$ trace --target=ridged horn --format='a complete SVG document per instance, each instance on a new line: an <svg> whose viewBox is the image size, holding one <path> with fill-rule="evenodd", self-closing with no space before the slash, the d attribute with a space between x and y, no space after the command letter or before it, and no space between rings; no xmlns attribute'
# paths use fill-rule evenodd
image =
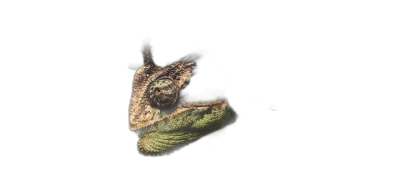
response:
<svg viewBox="0 0 400 183"><path fill-rule="evenodd" d="M151 46L149 45L144 45L142 52L144 61L144 65L155 65L153 60L151 50Z"/></svg>

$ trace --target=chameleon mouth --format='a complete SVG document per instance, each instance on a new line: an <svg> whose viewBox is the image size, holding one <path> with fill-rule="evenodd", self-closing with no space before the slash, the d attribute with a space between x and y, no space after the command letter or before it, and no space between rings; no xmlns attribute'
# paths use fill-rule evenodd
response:
<svg viewBox="0 0 400 183"><path fill-rule="evenodd" d="M144 128L157 123L164 120L169 120L177 117L185 113L192 111L205 111L210 110L210 114L215 114L217 110L221 110L226 111L229 107L227 102L218 100L220 101L197 103L193 103L185 104L182 106L177 108L168 114L169 113L160 113L160 109L154 108L148 105L143 109L139 110L136 114L130 114L130 130L135 131Z"/></svg>
<svg viewBox="0 0 400 183"><path fill-rule="evenodd" d="M177 116L182 114L183 113L188 112L195 109L198 110L206 110L210 107L180 107L173 112L168 115L165 116L157 119L150 120L145 123L133 125L134 124L136 124L132 121L135 119L131 119L131 123L130 130L132 131L136 131L152 125L161 121L165 120L169 118L173 118Z"/></svg>

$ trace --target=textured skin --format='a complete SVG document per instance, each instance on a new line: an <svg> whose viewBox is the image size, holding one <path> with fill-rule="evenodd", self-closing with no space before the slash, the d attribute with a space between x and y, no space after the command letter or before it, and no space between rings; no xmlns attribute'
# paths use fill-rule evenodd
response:
<svg viewBox="0 0 400 183"><path fill-rule="evenodd" d="M130 128L133 131L140 130L140 139L138 143L139 152L146 155L158 155L163 154L176 147L198 139L203 136L221 127L229 120L233 117L234 113L229 107L227 102L219 100L211 102L186 104L177 108L178 99L180 91L187 86L192 75L192 70L194 69L196 56L192 55L185 57L174 63L163 68L159 67L154 64L149 46L145 46L143 50L144 64L136 73L134 78L132 95L129 112ZM173 109L176 108L173 112L169 113L162 112L162 109Z"/></svg>

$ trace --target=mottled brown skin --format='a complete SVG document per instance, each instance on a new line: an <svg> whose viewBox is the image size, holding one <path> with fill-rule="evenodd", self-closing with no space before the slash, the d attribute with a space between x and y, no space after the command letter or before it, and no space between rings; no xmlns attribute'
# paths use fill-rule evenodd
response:
<svg viewBox="0 0 400 183"><path fill-rule="evenodd" d="M221 123L233 115L233 113L226 102L220 100L212 102L186 104L177 108L171 114L162 114L160 109L170 109L174 106L177 106L180 90L184 89L189 83L192 72L195 66L195 61L198 57L194 55L189 55L166 67L162 68L154 64L149 46L145 46L143 50L144 64L136 73L134 79L132 96L130 104L129 113L130 128L132 131L141 130L140 139L138 146L140 152L144 154L158 154L163 153L178 145L193 141L210 132L220 127Z"/></svg>

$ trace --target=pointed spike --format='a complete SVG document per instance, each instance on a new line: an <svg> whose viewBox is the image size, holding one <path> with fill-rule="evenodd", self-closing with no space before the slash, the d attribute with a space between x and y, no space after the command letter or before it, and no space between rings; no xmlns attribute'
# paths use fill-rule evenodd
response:
<svg viewBox="0 0 400 183"><path fill-rule="evenodd" d="M155 65L152 57L151 49L150 45L144 45L142 52L144 61L144 65Z"/></svg>

